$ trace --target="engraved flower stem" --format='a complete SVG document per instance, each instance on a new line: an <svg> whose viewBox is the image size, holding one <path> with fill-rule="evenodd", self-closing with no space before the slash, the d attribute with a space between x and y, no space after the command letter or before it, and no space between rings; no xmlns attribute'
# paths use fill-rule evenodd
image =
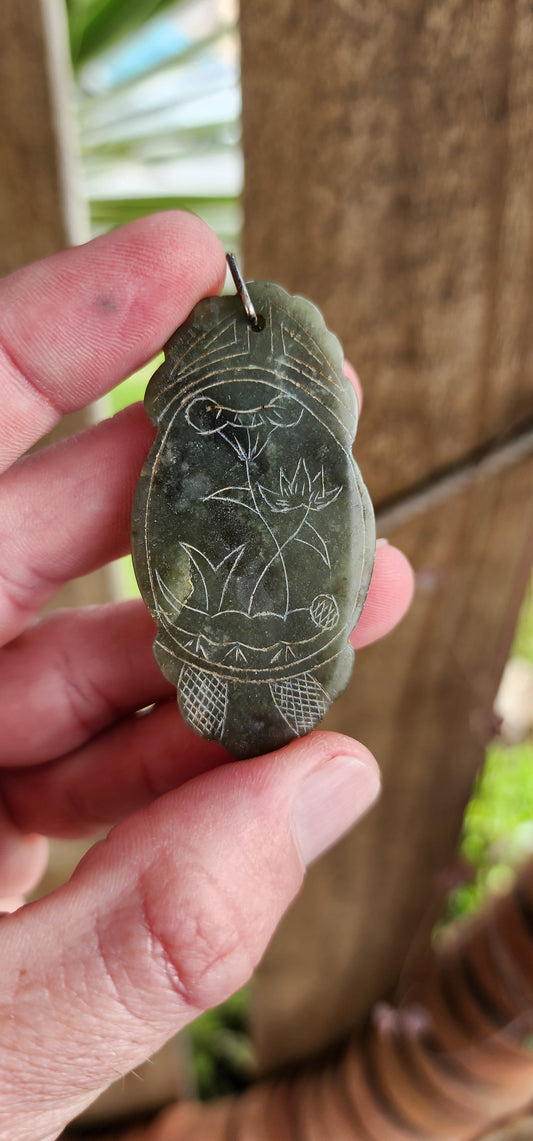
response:
<svg viewBox="0 0 533 1141"><path fill-rule="evenodd" d="M280 557L285 570L285 564L282 555L284 548L295 539L307 520L310 508L308 506L303 517L295 531L283 542L274 556L269 561L264 568L256 583L250 599L250 608L252 603L255 593L259 586L261 581L278 557ZM289 599L287 595L287 601L285 615L286 618L289 608Z"/></svg>
<svg viewBox="0 0 533 1141"><path fill-rule="evenodd" d="M248 485L250 489L255 509L271 537L276 547L276 553L263 571L255 586L249 602L248 610L248 614L251 614L253 599L259 583L270 565L279 557L283 570L285 590L285 616L288 612L289 608L289 584L286 566L282 554L282 549L272 529L262 513L255 493L250 471L250 460L247 458L245 462Z"/></svg>

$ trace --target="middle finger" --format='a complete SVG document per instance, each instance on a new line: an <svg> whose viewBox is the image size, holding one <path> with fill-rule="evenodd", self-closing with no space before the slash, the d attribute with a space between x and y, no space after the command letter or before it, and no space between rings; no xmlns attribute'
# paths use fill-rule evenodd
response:
<svg viewBox="0 0 533 1141"><path fill-rule="evenodd" d="M53 761L83 746L86 742L139 709L171 697L175 700L175 689L161 674L152 655L155 626L141 598L124 602L57 612L41 621L0 651L0 766L31 766ZM373 576L363 612L350 641L356 650L389 632L407 610L412 590L412 573L404 556L396 548L386 545L377 547Z"/></svg>
<svg viewBox="0 0 533 1141"><path fill-rule="evenodd" d="M153 439L153 430L140 405L134 405L116 416L55 445L20 460L0 478L0 646L14 638L31 623L38 612L67 580L90 572L129 550L131 502L136 481Z"/></svg>

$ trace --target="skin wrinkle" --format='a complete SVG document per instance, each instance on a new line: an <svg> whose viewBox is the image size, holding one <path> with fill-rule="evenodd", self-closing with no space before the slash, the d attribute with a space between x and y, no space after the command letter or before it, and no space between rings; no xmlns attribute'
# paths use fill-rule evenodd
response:
<svg viewBox="0 0 533 1141"><path fill-rule="evenodd" d="M35 1096L35 1091L39 1090L39 1102L40 1108L48 1103L53 1106L57 1097L57 1091L61 1089L64 1077L62 1067L63 1059L55 1052L48 1053L41 1032L42 1008L55 1007L54 993L67 987L66 953L60 948L54 967L53 981L49 981L45 974L39 986L42 1004L40 1019L35 1020L35 1011L32 999L36 983L35 974L31 978L20 970L9 1006L11 1012L6 1016L2 1010L2 1025L6 1028L9 1022L18 1034L21 1026L29 1040L29 1047L24 1055L25 1064L22 1069L16 1067L18 1048L16 1039L9 1042L4 1028L0 1053L7 1056L7 1061L0 1065L0 1072L3 1080L10 1075L9 1057L14 1060L17 1079L12 1085L17 1097L17 1104L23 1104L25 1090L29 1091L31 1101ZM57 1090L53 1079L57 1079Z"/></svg>
<svg viewBox="0 0 533 1141"><path fill-rule="evenodd" d="M0 615L3 602L7 602L7 607L12 609L15 616L20 614L20 619L25 625L30 622L35 613L35 585L23 586L20 582L10 579L6 573L0 567ZM2 637L0 616L0 645ZM18 596L22 594L24 599ZM9 631L9 624L6 623Z"/></svg>
<svg viewBox="0 0 533 1141"><path fill-rule="evenodd" d="M106 941L102 928L103 922L109 928L109 915L102 916L99 912L95 917L94 925L97 953L104 975L111 988L111 993L118 1006L127 1016L127 1021L134 1020L142 1025L146 1019L141 1018L128 1003L125 996L115 978L111 963L112 958L106 947ZM131 1038L131 1031L128 1025L128 1037ZM91 995L91 1002L94 1003L94 995ZM88 987L89 995L92 988ZM113 930L110 935L113 937Z"/></svg>
<svg viewBox="0 0 533 1141"><path fill-rule="evenodd" d="M34 570L30 565L19 562L16 567L19 578L15 580L6 570L0 566L0 648L11 641L29 625L37 612L59 589L65 580L62 576L55 576L42 570ZM5 546L0 542L0 558L5 555Z"/></svg>
<svg viewBox="0 0 533 1141"><path fill-rule="evenodd" d="M66 640L62 646L62 659L56 666L59 681L58 692L62 693L68 709L68 713L74 724L74 728L80 731L83 740L89 740L98 729L118 722L130 711L111 698L99 685L95 677L88 672L83 673L76 668L79 664L79 657L72 653L69 644Z"/></svg>
<svg viewBox="0 0 533 1141"><path fill-rule="evenodd" d="M29 376L28 372L18 363L13 347L8 347L0 330L0 356L4 357L11 372L15 374L15 381L20 389L29 389L31 396L35 398L38 404L44 406L45 412L51 412L57 422L63 414L63 410L53 402L48 393L42 391L35 378Z"/></svg>
<svg viewBox="0 0 533 1141"><path fill-rule="evenodd" d="M145 879L150 876L151 867L139 877L139 893L141 904L141 915L142 923L149 939L150 949L150 957L153 963L158 965L158 959L162 960L163 971L173 993L183 1002L184 1006L189 1007L193 1010L188 1001L185 987L182 982L174 960L160 935L156 935L150 918L148 905L149 893L144 883Z"/></svg>
<svg viewBox="0 0 533 1141"><path fill-rule="evenodd" d="M199 855L194 845L190 844L183 849L192 859L190 867L180 858L179 878L183 882L195 882L194 899L186 898L188 909L186 919L175 938L164 931L169 919L158 919L157 910L161 903L156 900L154 905L153 876L161 877L161 857L139 876L143 920L151 938L153 947L159 948L167 980L192 1017L212 1003L214 993L218 1002L222 1001L217 976L221 970L232 964L237 952L245 951L245 963L237 965L241 982L253 969L256 960L247 944L242 914L236 922L237 907L225 892L222 881L199 862ZM175 858L164 853L165 864L171 869L164 888L176 879ZM222 899L224 903L223 913L219 905ZM227 973L231 979L233 973L230 969Z"/></svg>
<svg viewBox="0 0 533 1141"><path fill-rule="evenodd" d="M152 759L147 753L141 753L139 760L139 767L140 781L146 792L150 801L157 798L170 790L174 785L167 780L157 780L152 767ZM155 709L160 708L164 705L170 705L174 706L176 700L174 696L166 702L160 702L153 706L148 715L152 713Z"/></svg>
<svg viewBox="0 0 533 1141"><path fill-rule="evenodd" d="M38 1085L40 1077L53 1103L53 1084L49 1080L49 1059L59 1059L59 1083L65 1083L65 1070L73 1069L76 1075L76 1084L94 1093L106 1083L98 1053L93 1054L95 1065L91 1068L91 1052L86 1056L83 1038L89 1043L100 1036L103 1044L107 1042L108 1019L101 1024L99 995L104 999L107 984L112 999L126 1016L121 1053L134 1041L142 1049L146 1039L145 1031L146 1018L129 1007L125 995L115 983L98 920L102 918L109 928L110 948L114 937L113 926L121 925L120 902L107 915L103 912L97 913L90 921L90 930L82 933L83 954L72 956L73 947L66 946L59 956L59 963L52 962L46 970L40 990L41 1000L46 992L50 995L51 1024L56 1026L70 1006L77 1011L76 1023L70 1026L67 1019L64 1024L67 1035L64 1042L71 1042L63 1054L53 1051L49 1057L37 1023L34 1034L34 1048L30 1050ZM22 1024L20 996L16 994L14 1004L18 1025ZM31 1036L33 1026L33 1003L26 1022ZM128 892L126 898L127 910L126 923L131 912L129 902L132 894ZM117 1060L116 1077L123 1073L123 1063ZM79 1072L79 1059L82 1054L85 1059L83 1073ZM121 1026L121 1019L113 1015L115 1029ZM45 983L51 968L54 973L49 986ZM133 1018L140 1028L137 1035L131 1025ZM31 992L35 990L35 975L27 989ZM108 1081L114 1076L110 1068Z"/></svg>

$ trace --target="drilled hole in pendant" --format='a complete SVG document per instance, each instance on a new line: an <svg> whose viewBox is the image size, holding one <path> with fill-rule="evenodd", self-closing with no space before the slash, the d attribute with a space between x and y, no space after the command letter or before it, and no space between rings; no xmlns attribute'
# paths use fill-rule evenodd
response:
<svg viewBox="0 0 533 1141"><path fill-rule="evenodd" d="M265 329L266 324L266 320L263 315L257 313L255 321L251 322L251 326L254 332L260 332Z"/></svg>

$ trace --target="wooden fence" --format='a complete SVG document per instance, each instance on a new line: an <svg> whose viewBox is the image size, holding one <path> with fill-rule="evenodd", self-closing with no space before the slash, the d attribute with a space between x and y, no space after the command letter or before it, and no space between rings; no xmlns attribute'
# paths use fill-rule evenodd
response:
<svg viewBox="0 0 533 1141"><path fill-rule="evenodd" d="M331 713L329 726L358 736L374 750L384 771L384 795L368 819L312 870L303 893L278 933L258 973L254 1007L255 1034L264 1068L310 1056L365 1020L375 999L400 991L423 951L443 894L443 870L454 861L463 812L492 727L492 705L531 563L533 482L533 342L529 304L533 285L533 131L532 6L507 0L436 0L306 3L277 0L259 6L245 0L242 9L245 181L245 272L251 277L268 277L315 299L361 374L366 399L355 453L377 508L379 530L409 554L419 585L411 613L394 635L359 655L349 691Z"/></svg>

